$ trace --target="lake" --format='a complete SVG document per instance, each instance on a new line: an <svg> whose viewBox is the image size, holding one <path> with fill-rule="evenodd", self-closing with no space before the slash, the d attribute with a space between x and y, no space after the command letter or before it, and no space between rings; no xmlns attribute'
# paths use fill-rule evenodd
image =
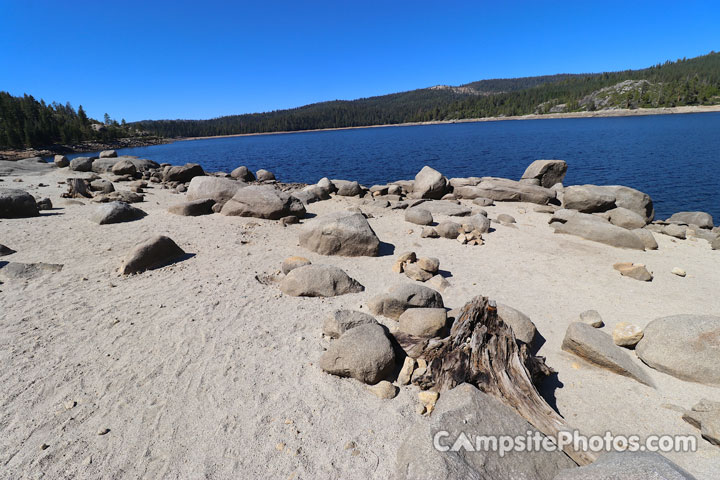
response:
<svg viewBox="0 0 720 480"><path fill-rule="evenodd" d="M229 171L242 164L254 171L261 168L273 171L279 181L313 183L323 177L356 180L367 186L411 178L425 165L430 165L448 177L495 176L518 179L528 164L537 159L563 159L570 165L564 184L626 185L648 193L653 199L658 219L663 219L678 211L693 210L708 211L720 224L720 113L704 113L606 118L525 120L357 129L180 141L171 144L118 150L119 154L136 155L162 163L181 164L192 162L201 164L207 171Z"/></svg>

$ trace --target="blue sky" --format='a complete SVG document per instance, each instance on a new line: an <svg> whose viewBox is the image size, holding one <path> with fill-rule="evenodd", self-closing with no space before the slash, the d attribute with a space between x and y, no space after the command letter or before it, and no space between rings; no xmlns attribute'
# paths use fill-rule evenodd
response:
<svg viewBox="0 0 720 480"><path fill-rule="evenodd" d="M720 2L610 1L506 1L444 2L311 1L218 2L214 1L62 1L0 0L0 89L16 95L27 93L46 100L83 106L92 117L101 118L106 111L115 119L203 118L292 107L325 100L358 98L442 84L456 85L487 78L526 76L567 72L575 73L640 68L669 59L695 56L720 50Z"/></svg>

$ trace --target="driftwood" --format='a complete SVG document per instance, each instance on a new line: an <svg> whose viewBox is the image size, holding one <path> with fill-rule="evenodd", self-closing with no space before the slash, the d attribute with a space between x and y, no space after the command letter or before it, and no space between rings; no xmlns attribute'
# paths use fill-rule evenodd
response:
<svg viewBox="0 0 720 480"><path fill-rule="evenodd" d="M69 178L65 181L68 186L68 192L62 194L62 197L67 198L90 198L94 197L88 188L89 186L86 180L79 178Z"/></svg>
<svg viewBox="0 0 720 480"><path fill-rule="evenodd" d="M481 391L494 396L513 408L543 434L557 438L558 432L572 430L563 418L548 405L535 386L545 377L553 372L545 363L545 358L531 355L526 344L516 341L511 328L498 316L495 304L484 297L478 296L465 305L453 325L449 336L441 340L430 340L399 334L397 339L401 346L414 357L422 356L429 364L426 373L413 381L421 388L441 392L463 383L469 383L478 387ZM570 446L565 448L564 452L579 465L591 464L596 458L593 453L576 451Z"/></svg>

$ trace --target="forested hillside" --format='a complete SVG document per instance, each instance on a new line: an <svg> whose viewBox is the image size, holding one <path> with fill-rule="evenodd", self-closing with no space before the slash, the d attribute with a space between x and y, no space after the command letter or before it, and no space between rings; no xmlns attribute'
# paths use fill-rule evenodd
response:
<svg viewBox="0 0 720 480"><path fill-rule="evenodd" d="M126 125L124 119L121 125L106 114L103 124L88 117L80 105L76 111L69 103L64 105L55 103L47 104L42 100L38 101L30 95L15 97L6 92L0 91L0 146L16 148L47 146L55 144L70 144L90 140L108 141L136 134L135 129Z"/></svg>
<svg viewBox="0 0 720 480"><path fill-rule="evenodd" d="M333 101L313 104L293 109L261 113L229 116L206 120L166 120L137 122L138 127L166 137L202 136L317 129L487 117L492 116L511 116L538 113L589 111L612 108L646 108L720 104L720 54L713 52L704 56L656 65L646 69L592 74L568 74L510 79L483 80L456 87L436 87L350 101Z"/></svg>
<svg viewBox="0 0 720 480"><path fill-rule="evenodd" d="M648 108L720 104L720 53L713 52L704 56L656 65L645 69L589 74L562 74L547 76L483 80L458 86L440 86L349 101L337 100L313 104L292 109L260 113L227 116L206 120L148 120L125 125L105 118L102 124L87 117L80 106L76 112L70 105L47 104L30 96L14 97L0 91L0 145L17 148L92 140L111 140L119 137L151 134L169 138L305 130L505 116L603 110L617 108Z"/></svg>

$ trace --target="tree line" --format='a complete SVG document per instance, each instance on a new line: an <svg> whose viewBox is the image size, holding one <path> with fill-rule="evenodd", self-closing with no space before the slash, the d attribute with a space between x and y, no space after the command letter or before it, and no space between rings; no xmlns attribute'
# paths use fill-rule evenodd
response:
<svg viewBox="0 0 720 480"><path fill-rule="evenodd" d="M139 134L137 128L127 125L124 119L120 124L106 113L103 122L89 118L81 105L76 111L70 103L62 104L54 103L48 104L29 95L18 97L12 96L8 92L0 91L0 146L13 148L44 147L59 144L68 145L90 140L106 142Z"/></svg>

